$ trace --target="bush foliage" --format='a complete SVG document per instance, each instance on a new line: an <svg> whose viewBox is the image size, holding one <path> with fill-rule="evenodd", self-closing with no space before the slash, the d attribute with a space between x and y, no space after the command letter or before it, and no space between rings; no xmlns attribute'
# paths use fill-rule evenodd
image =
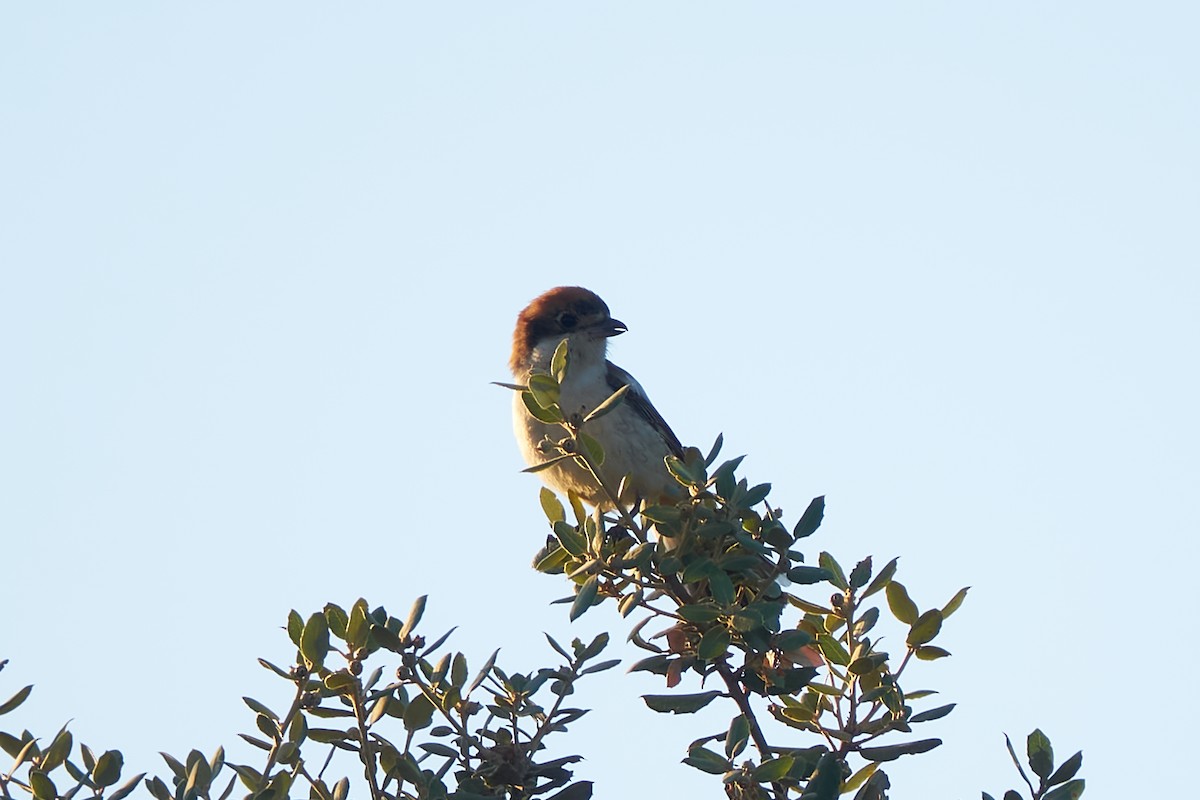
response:
<svg viewBox="0 0 1200 800"><path fill-rule="evenodd" d="M561 436L545 441L548 462L571 458L590 471L613 504L610 513L589 512L577 498L541 489L540 501L552 531L533 561L537 571L566 580L569 620L603 605L629 621L628 640L648 654L628 668L661 676L664 692L641 697L650 711L685 716L716 703L728 709L728 724L697 736L682 762L711 776L728 798L884 800L891 785L884 765L938 748L941 740L924 732L954 710L954 703L937 703L931 690L910 688L910 672L916 661L941 661L951 654L935 642L968 593L965 587L939 605L920 605L897 577L896 557L877 569L871 556L843 561L822 550L811 563L803 548L823 522L824 497L814 499L793 525L768 500L770 484L751 485L738 474L741 457L719 462L721 437L705 456L695 449L665 463L687 495L674 505L624 506L624 486L607 486L601 477L603 446L586 432L588 423L617 407L622 391L584 417L566 415L558 405L558 387L568 368L566 347L559 347L549 373L516 387L532 415L561 427ZM610 637L563 645L547 635L553 663L528 673L505 671L493 655L472 671L464 654L445 649L449 632L430 640L418 631L426 600L419 597L404 621L360 598L348 610L331 603L306 617L292 610L286 625L297 659L286 669L260 659L260 664L290 686L285 712L246 696L254 730L238 735L263 754L256 764L230 764L221 749L208 757L195 750L181 758L165 755L165 775L123 777L123 754L77 744L65 726L49 739L0 731L0 746L14 761L0 777L0 798L123 798L140 789L158 800L229 798L341 800L349 797L475 800L479 798L587 800L593 784L573 776L580 755L558 755L571 725L588 712L570 701L585 676L617 666L618 659L601 659ZM1082 796L1081 752L1056 766L1049 738L1037 729L1027 737L1026 770L1007 736L1008 750L1032 800L1068 800ZM362 774L336 776L339 750L357 760ZM33 687L25 687L0 706L0 716L23 704ZM884 639L903 646L882 650ZM1010 789L1002 800L1023 798Z"/></svg>

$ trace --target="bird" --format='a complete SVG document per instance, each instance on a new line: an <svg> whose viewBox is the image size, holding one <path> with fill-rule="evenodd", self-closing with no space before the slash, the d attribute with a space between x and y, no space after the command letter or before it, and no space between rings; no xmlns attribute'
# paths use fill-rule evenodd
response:
<svg viewBox="0 0 1200 800"><path fill-rule="evenodd" d="M605 456L598 472L613 491L625 481L619 500L627 509L642 500L648 503L675 502L684 492L665 466L666 456L684 457L684 447L633 376L607 359L608 339L628 331L627 325L612 316L606 303L594 292L578 286L558 286L536 297L517 316L509 366L518 384L526 384L533 373L550 373L553 353L564 339L568 347L568 367L560 385L559 406L567 419L578 413L581 419L623 386L629 386L621 402L610 412L587 422L583 430L601 445ZM561 426L542 422L532 416L518 392L513 399L513 430L525 463L533 467L557 456L553 448L543 449L543 441L559 442L567 433ZM573 492L594 508L605 511L614 509L611 495L600 487L592 474L574 459L565 459L536 473L551 490L562 493Z"/></svg>

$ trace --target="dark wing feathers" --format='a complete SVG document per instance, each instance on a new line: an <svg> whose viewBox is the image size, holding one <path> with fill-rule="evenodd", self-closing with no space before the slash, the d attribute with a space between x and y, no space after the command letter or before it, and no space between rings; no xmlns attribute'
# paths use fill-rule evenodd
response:
<svg viewBox="0 0 1200 800"><path fill-rule="evenodd" d="M684 458L684 449L680 441L663 418L650 402L644 390L636 380L627 372L611 362L607 360L607 384L614 391L626 385L631 386L624 398L624 402L651 425L662 433L663 438L671 453L680 458Z"/></svg>

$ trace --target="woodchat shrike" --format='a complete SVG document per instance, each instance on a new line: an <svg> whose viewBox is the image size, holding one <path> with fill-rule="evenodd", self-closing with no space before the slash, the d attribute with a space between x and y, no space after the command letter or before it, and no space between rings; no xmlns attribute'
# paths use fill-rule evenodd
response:
<svg viewBox="0 0 1200 800"><path fill-rule="evenodd" d="M682 488L667 471L664 460L669 454L683 459L684 448L633 376L606 359L608 339L627 331L625 324L611 316L608 306L598 295L582 287L566 286L551 289L533 300L518 316L514 332L510 368L518 383L526 384L534 372L550 373L552 355L564 339L568 347L568 367L560 388L559 405L565 416L586 415L623 386L629 387L620 405L608 413L588 422L583 430L603 447L605 458L599 470L606 484L615 488L625 479L621 504L644 500L651 503L671 500L682 495ZM559 427L539 421L530 414L519 393L515 393L513 409L514 432L524 460L532 467L554 457L554 451L544 452L539 443L562 440L565 432ZM574 491L585 502L604 510L612 509L612 501L587 470L573 459L567 459L537 473L550 488L558 492Z"/></svg>

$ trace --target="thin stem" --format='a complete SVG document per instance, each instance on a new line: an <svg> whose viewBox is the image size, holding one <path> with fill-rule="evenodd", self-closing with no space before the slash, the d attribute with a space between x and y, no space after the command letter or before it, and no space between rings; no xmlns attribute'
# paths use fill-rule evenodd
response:
<svg viewBox="0 0 1200 800"><path fill-rule="evenodd" d="M304 679L296 679L296 694L289 710L279 724L280 730L280 740L274 743L269 753L267 762L262 772L264 783L269 779L271 771L276 764L280 748L288 729L301 709L307 680L307 675Z"/></svg>
<svg viewBox="0 0 1200 800"><path fill-rule="evenodd" d="M749 734L764 761L772 756L772 749L767 741L747 696L743 690L733 670L725 660L715 663L715 668L725 684L730 695L746 720L749 726ZM786 788L776 781L772 785L777 798L786 798Z"/></svg>
<svg viewBox="0 0 1200 800"><path fill-rule="evenodd" d="M360 755L370 790L372 800L381 800L382 796L377 785L375 760L374 751L367 731L365 706L363 702L363 695L361 682L356 679L351 697L350 697L358 729L360 740Z"/></svg>

